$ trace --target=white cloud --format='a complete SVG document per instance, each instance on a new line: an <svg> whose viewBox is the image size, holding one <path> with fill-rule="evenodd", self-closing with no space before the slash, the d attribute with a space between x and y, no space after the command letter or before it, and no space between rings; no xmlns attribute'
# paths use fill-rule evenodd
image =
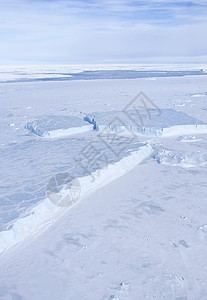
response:
<svg viewBox="0 0 207 300"><path fill-rule="evenodd" d="M157 59L183 57L199 57L207 55L207 43L205 38L207 26L207 17L204 9L196 6L189 10L183 8L183 2L158 0L147 1L115 0L79 1L71 0L55 1L1 0L0 5L0 61L29 62L63 62L67 63L101 61L119 62L130 61L146 61L152 57L157 57ZM193 4L199 4L199 1L194 0ZM206 1L202 1L202 5L207 5Z"/></svg>

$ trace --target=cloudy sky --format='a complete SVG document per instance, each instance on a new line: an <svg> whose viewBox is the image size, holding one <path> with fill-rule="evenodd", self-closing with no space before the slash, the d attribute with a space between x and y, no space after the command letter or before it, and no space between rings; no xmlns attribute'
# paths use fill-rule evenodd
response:
<svg viewBox="0 0 207 300"><path fill-rule="evenodd" d="M197 0L190 1L180 0L142 0L47 0L0 0L0 63L47 63L130 63L191 62L207 62L207 1Z"/></svg>

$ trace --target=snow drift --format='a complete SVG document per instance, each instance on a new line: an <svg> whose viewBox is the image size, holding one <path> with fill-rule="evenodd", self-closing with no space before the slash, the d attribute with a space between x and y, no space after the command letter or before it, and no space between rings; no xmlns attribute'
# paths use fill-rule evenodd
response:
<svg viewBox="0 0 207 300"><path fill-rule="evenodd" d="M177 166L185 168L189 168L201 166L206 166L207 164L207 155L204 154L199 152L186 153L176 152L167 150L163 150L156 153L155 153L154 157L157 161L159 163L164 165Z"/></svg>

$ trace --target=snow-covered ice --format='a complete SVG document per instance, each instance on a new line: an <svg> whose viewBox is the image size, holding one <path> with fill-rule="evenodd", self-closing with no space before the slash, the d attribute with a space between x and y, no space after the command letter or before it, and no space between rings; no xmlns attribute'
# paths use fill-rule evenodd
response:
<svg viewBox="0 0 207 300"><path fill-rule="evenodd" d="M207 107L206 74L195 73L201 69L207 70L206 66L154 66L154 72L151 66L114 66L109 67L73 66L40 68L14 69L1 70L2 82L0 90L1 103L0 120L0 158L1 162L0 187L0 299L29 299L33 300L80 299L89 300L106 299L174 299L205 300L207 293L207 225L206 182L207 160ZM53 180L70 173L77 182L79 193L76 198L71 198L69 180L59 188L53 187ZM134 115L133 111L139 103L131 102L141 91L151 100L147 112L141 105ZM143 78L124 79L129 70L149 72L150 80ZM86 74L80 78L57 81L59 74L81 74ZM82 120L88 113L95 117L97 129ZM114 74L115 78L124 74L123 79L104 79L105 74ZM163 78L157 74L161 71L166 71ZM87 172L82 169L83 164L87 166ZM86 150L92 151L89 158ZM54 73L47 81L49 73ZM124 71L111 73L107 71ZM99 159L94 161L97 154Z"/></svg>

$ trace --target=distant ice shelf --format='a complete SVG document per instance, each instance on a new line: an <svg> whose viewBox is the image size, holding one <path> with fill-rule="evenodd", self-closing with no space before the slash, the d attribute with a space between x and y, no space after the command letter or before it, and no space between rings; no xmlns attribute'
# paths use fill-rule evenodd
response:
<svg viewBox="0 0 207 300"><path fill-rule="evenodd" d="M129 65L127 69L121 69L124 67L118 66L110 66L109 69L105 69L104 66L83 68L77 67L73 68L69 67L61 68L55 71L47 68L43 69L25 69L14 73L12 69L8 71L9 70L1 70L0 75L0 83L27 82L34 82L57 81L87 80L108 79L132 79L143 78L147 79L152 78L169 77L173 77L190 76L195 75L202 76L207 74L205 70L193 67L190 69L185 69L177 67L170 70L164 69L161 66L156 68L155 65L153 68L147 67L133 66L135 67Z"/></svg>

